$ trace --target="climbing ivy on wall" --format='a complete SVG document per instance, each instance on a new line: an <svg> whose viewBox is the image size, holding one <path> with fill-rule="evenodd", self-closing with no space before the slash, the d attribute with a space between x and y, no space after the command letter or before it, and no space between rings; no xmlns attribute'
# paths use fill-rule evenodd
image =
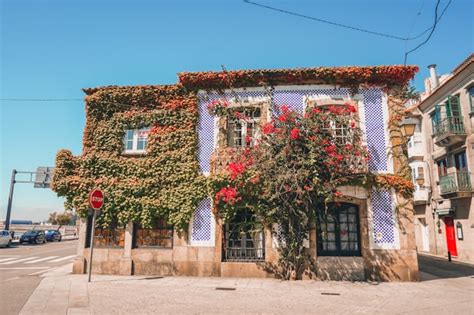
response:
<svg viewBox="0 0 474 315"><path fill-rule="evenodd" d="M165 218L172 224L179 228L186 228L193 212L200 201L208 195L206 178L199 173L199 165L197 159L197 98L195 92L189 92L179 86L138 86L136 87L109 87L86 90L86 125L83 142L83 155L75 157L67 150L61 150L57 155L52 188L61 196L66 197L66 207L75 209L83 217L87 215L88 207L88 193L95 187L101 188L105 193L105 202L98 223L105 227L114 223L125 224L130 220L149 227L155 217ZM123 139L125 130L144 127L150 125L146 154L129 156L123 154Z"/></svg>
<svg viewBox="0 0 474 315"><path fill-rule="evenodd" d="M73 156L69 150L58 151L52 186L59 196L65 197L66 209L74 209L84 218L88 213L88 193L94 188L101 188L105 193L105 203L97 223L105 227L114 223L125 224L131 220L148 228L155 217L165 218L178 228L186 228L194 211L201 200L210 195L208 180L200 173L197 157L198 143L197 138L198 106L197 91L202 88L207 91L241 87L310 84L335 84L348 87L355 91L359 86L374 85L386 88L396 85L405 86L419 68L412 66L379 66L375 67L345 67L217 72L179 73L180 84L167 86L144 86L122 87L112 86L86 89L86 124L83 137L83 151L81 156ZM133 156L123 156L123 139L125 130L139 128L150 125L151 130L148 136L147 154ZM387 188L400 187L399 191L409 196L414 189L407 177L388 176L366 178L362 184Z"/></svg>

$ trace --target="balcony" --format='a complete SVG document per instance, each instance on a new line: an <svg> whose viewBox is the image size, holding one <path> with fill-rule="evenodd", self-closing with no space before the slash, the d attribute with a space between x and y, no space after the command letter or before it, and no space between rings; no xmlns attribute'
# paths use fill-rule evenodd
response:
<svg viewBox="0 0 474 315"><path fill-rule="evenodd" d="M428 203L429 199L429 190L425 188L418 188L414 191L413 200L414 205L423 205Z"/></svg>
<svg viewBox="0 0 474 315"><path fill-rule="evenodd" d="M471 176L470 172L462 171L457 171L440 177L439 183L440 187L440 193L442 197L449 198L460 198L469 197L472 195Z"/></svg>
<svg viewBox="0 0 474 315"><path fill-rule="evenodd" d="M413 160L419 157L423 157L424 155L423 139L422 136L420 132L416 132L413 136L410 137L410 139L407 144L408 154L408 158L412 160Z"/></svg>
<svg viewBox="0 0 474 315"><path fill-rule="evenodd" d="M435 144L441 147L448 147L458 143L464 142L466 138L466 135L462 119L462 117L447 117L435 124L434 127Z"/></svg>

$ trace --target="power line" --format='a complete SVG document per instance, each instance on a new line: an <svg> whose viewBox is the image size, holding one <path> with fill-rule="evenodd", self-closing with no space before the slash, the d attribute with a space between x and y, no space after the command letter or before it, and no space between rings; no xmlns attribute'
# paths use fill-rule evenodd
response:
<svg viewBox="0 0 474 315"><path fill-rule="evenodd" d="M1 98L0 101L16 101L35 102L54 102L73 101L83 101L83 99L50 99L32 98Z"/></svg>
<svg viewBox="0 0 474 315"><path fill-rule="evenodd" d="M260 7L290 15L296 16L307 19L313 20L318 22L325 23L331 25L365 33L378 36L394 39L406 41L410 40L414 40L420 37L429 31L433 29L433 27L428 28L419 34L415 36L411 37L403 37L391 34L378 32L349 25L331 21L290 11L282 9L267 5L262 4L248 0L243 0L243 2L249 4ZM438 19L439 21L449 5L451 1L450 0Z"/></svg>
<svg viewBox="0 0 474 315"><path fill-rule="evenodd" d="M437 23L439 22L450 5L452 1L453 0L449 0L445 7L443 9L441 13L437 19L436 22ZM417 39L428 32L429 31L433 29L433 26L431 26L419 34L413 37L409 38L409 40Z"/></svg>
<svg viewBox="0 0 474 315"><path fill-rule="evenodd" d="M79 101L83 102L85 100L83 99L72 99L74 98L68 99L55 99L51 98L47 99L37 98L1 98L0 101L8 101L29 102L53 102L74 101ZM114 106L125 108L129 108L138 107L142 105L137 104L131 105L133 104L127 104L116 102L103 102L101 103L116 105Z"/></svg>
<svg viewBox="0 0 474 315"><path fill-rule="evenodd" d="M440 0L438 0L436 4L435 11L435 15L433 27L432 26L431 31L427 38L421 43L414 48L410 50L405 53L404 62L405 66L406 65L408 54L415 51L428 42L435 30L438 22L438 10L440 2ZM447 4L449 5L449 4L451 1Z"/></svg>

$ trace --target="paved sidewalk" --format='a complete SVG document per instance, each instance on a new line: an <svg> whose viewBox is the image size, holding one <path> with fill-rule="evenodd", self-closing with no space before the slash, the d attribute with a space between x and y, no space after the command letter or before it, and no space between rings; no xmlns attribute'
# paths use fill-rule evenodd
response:
<svg viewBox="0 0 474 315"><path fill-rule="evenodd" d="M68 275L70 265L47 274L23 308L20 314L169 314L355 314L474 314L474 277L463 277L428 280L416 283L383 283L315 281L288 282L271 279L218 278L168 277L141 277L105 276L93 275L91 283L87 284L87 275ZM429 275L422 275L427 279L434 279Z"/></svg>

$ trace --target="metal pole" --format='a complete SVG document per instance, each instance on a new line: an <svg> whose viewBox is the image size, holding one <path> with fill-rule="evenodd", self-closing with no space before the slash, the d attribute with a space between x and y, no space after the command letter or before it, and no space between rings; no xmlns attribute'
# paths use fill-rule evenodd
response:
<svg viewBox="0 0 474 315"><path fill-rule="evenodd" d="M16 174L17 173L16 169L13 169L12 171L10 189L8 201L6 217L5 226L5 230L9 230L10 224L10 220L12 204L14 189L15 180Z"/></svg>
<svg viewBox="0 0 474 315"><path fill-rule="evenodd" d="M89 259L88 270L88 282L91 282L91 271L92 265L93 251L94 241L93 243L94 237L95 228L96 210L93 210L93 214L91 230L90 247Z"/></svg>

